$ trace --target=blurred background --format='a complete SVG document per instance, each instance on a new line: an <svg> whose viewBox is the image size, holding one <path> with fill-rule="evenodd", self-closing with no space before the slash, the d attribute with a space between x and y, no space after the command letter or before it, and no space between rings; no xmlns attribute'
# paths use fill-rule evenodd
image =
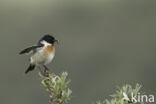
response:
<svg viewBox="0 0 156 104"><path fill-rule="evenodd" d="M38 70L31 72L27 75L23 74L28 66L28 56L19 56L18 53L23 49L34 44L45 34L53 34L56 38L60 40L60 45L56 45L56 56L52 63L48 65L53 73L60 74L64 71L69 72L69 77L72 81L69 86L73 91L73 98L70 104L89 104L93 101L102 100L109 97L115 90L116 86L121 86L128 83L134 85L137 83L144 85L143 90L149 94L156 94L156 51L156 8L154 0L93 0L95 1L87 0L14 0L0 0L0 45L1 49L0 54L1 61L0 62L0 104L48 104L48 94L40 85L40 81L38 73Z"/></svg>

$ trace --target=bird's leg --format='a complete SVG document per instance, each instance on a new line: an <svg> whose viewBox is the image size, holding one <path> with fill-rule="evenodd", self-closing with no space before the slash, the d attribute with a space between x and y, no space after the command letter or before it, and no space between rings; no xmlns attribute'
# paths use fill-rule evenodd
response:
<svg viewBox="0 0 156 104"><path fill-rule="evenodd" d="M43 66L45 69L45 70L49 71L48 66L47 68L44 64Z"/></svg>
<svg viewBox="0 0 156 104"><path fill-rule="evenodd" d="M44 73L45 76L48 77L50 73L49 74L49 69L44 65L42 66L45 68Z"/></svg>
<svg viewBox="0 0 156 104"><path fill-rule="evenodd" d="M44 73L40 66L38 66L39 70L40 71L43 76L44 74Z"/></svg>

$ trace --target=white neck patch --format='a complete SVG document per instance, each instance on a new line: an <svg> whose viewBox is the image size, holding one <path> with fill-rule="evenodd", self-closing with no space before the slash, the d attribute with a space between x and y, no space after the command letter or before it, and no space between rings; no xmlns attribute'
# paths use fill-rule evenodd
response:
<svg viewBox="0 0 156 104"><path fill-rule="evenodd" d="M42 40L41 43L42 44L46 45L44 46L50 45L52 45L44 40Z"/></svg>

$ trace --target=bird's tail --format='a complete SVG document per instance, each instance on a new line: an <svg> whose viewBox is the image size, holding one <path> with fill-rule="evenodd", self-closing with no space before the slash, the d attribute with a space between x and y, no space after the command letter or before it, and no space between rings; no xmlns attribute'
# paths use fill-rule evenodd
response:
<svg viewBox="0 0 156 104"><path fill-rule="evenodd" d="M33 71L35 69L35 65L30 64L28 68L25 72L26 75L29 71Z"/></svg>

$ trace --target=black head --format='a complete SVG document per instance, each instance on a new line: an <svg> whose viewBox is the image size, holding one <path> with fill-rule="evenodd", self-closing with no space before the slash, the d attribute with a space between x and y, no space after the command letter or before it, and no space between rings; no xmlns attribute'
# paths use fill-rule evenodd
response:
<svg viewBox="0 0 156 104"><path fill-rule="evenodd" d="M48 35L43 36L40 40L39 42L46 41L46 42L51 44L54 45L54 43L58 41L59 40L56 40L53 36L46 34Z"/></svg>

